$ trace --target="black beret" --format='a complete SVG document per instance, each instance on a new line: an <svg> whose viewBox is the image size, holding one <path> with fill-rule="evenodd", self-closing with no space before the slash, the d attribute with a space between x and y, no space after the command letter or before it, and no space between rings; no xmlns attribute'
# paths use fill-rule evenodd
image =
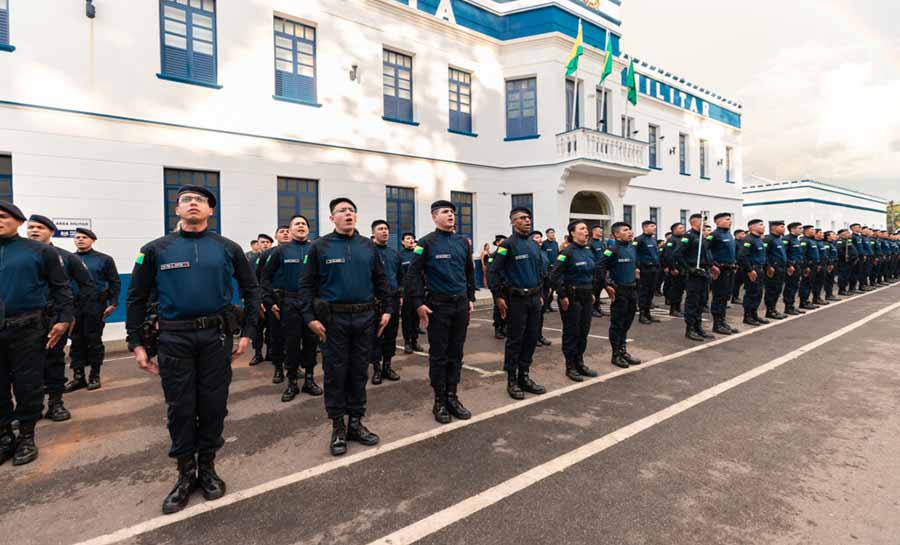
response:
<svg viewBox="0 0 900 545"><path fill-rule="evenodd" d="M649 225L656 225L656 222L655 222L651 220L646 220L641 223L642 227L645 227Z"/></svg>
<svg viewBox="0 0 900 545"><path fill-rule="evenodd" d="M860 224L858 223L851 223L849 227L851 228L856 227L860 227Z"/></svg>
<svg viewBox="0 0 900 545"><path fill-rule="evenodd" d="M769 221L769 226L771 227L776 226L785 225L785 222L782 220L773 220Z"/></svg>
<svg viewBox="0 0 900 545"><path fill-rule="evenodd" d="M180 187L177 194L180 197L184 193L194 193L202 195L206 197L211 208L215 208L217 203L215 195L205 187L194 185L185 185Z"/></svg>
<svg viewBox="0 0 900 545"><path fill-rule="evenodd" d="M517 206L519 207L514 207L510 212L510 218L515 214L519 212L521 212L526 213L529 217L533 214L529 208L522 206Z"/></svg>
<svg viewBox="0 0 900 545"><path fill-rule="evenodd" d="M673 231L679 226L684 225L680 222L675 222L677 223L673 223L670 227L670 230Z"/></svg>
<svg viewBox="0 0 900 545"><path fill-rule="evenodd" d="M332 213L336 206L341 203L347 203L351 205L357 211L357 207L351 199L344 197L338 197L333 199L329 202L329 209Z"/></svg>
<svg viewBox="0 0 900 545"><path fill-rule="evenodd" d="M724 217L730 217L733 215L730 213L726 212L722 212L717 214L714 216L714 221L716 221Z"/></svg>
<svg viewBox="0 0 900 545"><path fill-rule="evenodd" d="M408 231L401 234L401 240L406 237L409 236L413 238L414 239L416 238L414 233Z"/></svg>
<svg viewBox="0 0 900 545"><path fill-rule="evenodd" d="M0 201L0 210L1 210L9 214L14 218L21 222L25 222L26 218L19 208L11 202L5 201Z"/></svg>
<svg viewBox="0 0 900 545"><path fill-rule="evenodd" d="M571 234L574 230L577 225L580 224L584 224L587 226L586 222L582 220L577 220L570 222L567 227L567 231Z"/></svg>
<svg viewBox="0 0 900 545"><path fill-rule="evenodd" d="M97 240L97 237L95 233L89 229L81 227L77 228L76 229L76 233L84 234L86 236L90 238L95 241Z"/></svg>
<svg viewBox="0 0 900 545"><path fill-rule="evenodd" d="M455 212L456 212L456 206L452 202L445 200L437 200L432 203L430 209L433 212L440 209L445 208L449 208Z"/></svg>
<svg viewBox="0 0 900 545"><path fill-rule="evenodd" d="M532 237L536 235L540 235L543 236L543 233L539 230L534 230L530 232L529 237Z"/></svg>
<svg viewBox="0 0 900 545"><path fill-rule="evenodd" d="M832 234L834 234L834 232L829 230L830 231L825 231L824 234L826 237Z"/></svg>
<svg viewBox="0 0 900 545"><path fill-rule="evenodd" d="M755 219L748 221L748 227L752 226L753 225L760 224L764 223L762 219Z"/></svg>
<svg viewBox="0 0 900 545"><path fill-rule="evenodd" d="M703 216L702 215L698 213L693 213L689 218L689 220L700 219L702 219Z"/></svg>
<svg viewBox="0 0 900 545"><path fill-rule="evenodd" d="M801 223L797 222L793 222L789 224L788 225L788 229L792 229L791 230L797 227L801 227L802 225Z"/></svg>
<svg viewBox="0 0 900 545"><path fill-rule="evenodd" d="M838 235L842 234L849 231L847 230L849 229L840 229L837 233Z"/></svg>
<svg viewBox="0 0 900 545"><path fill-rule="evenodd" d="M497 235L495 235L495 243L506 239L507 238L505 235L499 234Z"/></svg>
<svg viewBox="0 0 900 545"><path fill-rule="evenodd" d="M55 232L57 228L54 222L49 218L45 216L37 214L32 214L27 221L31 222L35 222L43 225L49 229Z"/></svg>
<svg viewBox="0 0 900 545"><path fill-rule="evenodd" d="M263 233L258 235L257 239L265 239L269 241L270 242L274 242L274 239L270 236L267 234L266 234Z"/></svg>
<svg viewBox="0 0 900 545"><path fill-rule="evenodd" d="M544 231L547 233L551 232L551 231L555 233L555 229L551 227L552 228L548 228Z"/></svg>
<svg viewBox="0 0 900 545"><path fill-rule="evenodd" d="M591 231L595 230L593 229L598 229L602 230L603 228L604 227L600 224L597 224L591 227Z"/></svg>
<svg viewBox="0 0 900 545"><path fill-rule="evenodd" d="M382 225L382 224L386 226L390 229L390 226L386 220L381 219L377 219L371 223L371 228L374 232L374 230L377 226Z"/></svg>

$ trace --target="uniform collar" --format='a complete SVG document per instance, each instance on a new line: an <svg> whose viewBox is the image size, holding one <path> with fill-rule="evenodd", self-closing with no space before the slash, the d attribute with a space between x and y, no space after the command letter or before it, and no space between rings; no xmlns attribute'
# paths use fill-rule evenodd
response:
<svg viewBox="0 0 900 545"><path fill-rule="evenodd" d="M23 238L18 235L18 233L16 233L9 237L0 237L0 244L9 244L21 238Z"/></svg>
<svg viewBox="0 0 900 545"><path fill-rule="evenodd" d="M178 232L179 236L186 238L193 239L198 239L204 237L207 233L209 229L205 229L205 230L197 232L180 230Z"/></svg>
<svg viewBox="0 0 900 545"><path fill-rule="evenodd" d="M355 228L354 230L350 235L346 235L341 233L336 230L333 231L333 233L336 237L347 240L351 239L357 235L358 235L358 232Z"/></svg>
<svg viewBox="0 0 900 545"><path fill-rule="evenodd" d="M448 237L452 236L454 233L451 231L447 231L437 228L436 227L435 232L436 233L443 236Z"/></svg>

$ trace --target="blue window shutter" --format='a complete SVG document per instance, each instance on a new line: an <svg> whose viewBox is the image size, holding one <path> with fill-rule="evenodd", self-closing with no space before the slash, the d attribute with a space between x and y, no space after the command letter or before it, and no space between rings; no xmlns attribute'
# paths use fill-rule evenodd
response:
<svg viewBox="0 0 900 545"><path fill-rule="evenodd" d="M404 232L415 232L415 190L410 188L386 186L386 220L390 226L390 232L389 245L398 250L402 249L401 237Z"/></svg>
<svg viewBox="0 0 900 545"><path fill-rule="evenodd" d="M314 239L318 237L318 180L278 177L277 184L277 199L278 205L277 216L279 225L288 224L292 215L301 214L307 218L310 232L309 238Z"/></svg>
<svg viewBox="0 0 900 545"><path fill-rule="evenodd" d="M384 117L408 121L413 121L413 89L412 66L413 60L410 56L383 49L383 77Z"/></svg>
<svg viewBox="0 0 900 545"><path fill-rule="evenodd" d="M202 2L203 8L185 6L173 0L160 0L160 37L162 61L162 74L205 83L215 84L217 79L217 41L215 0L206 0Z"/></svg>
<svg viewBox="0 0 900 545"><path fill-rule="evenodd" d="M301 100L313 103L317 101L316 82L316 34L317 30L313 27L279 17L274 17L274 57L276 86L276 96Z"/></svg>
<svg viewBox="0 0 900 545"><path fill-rule="evenodd" d="M5 44L9 44L9 14L8 10L0 10L0 43Z"/></svg>

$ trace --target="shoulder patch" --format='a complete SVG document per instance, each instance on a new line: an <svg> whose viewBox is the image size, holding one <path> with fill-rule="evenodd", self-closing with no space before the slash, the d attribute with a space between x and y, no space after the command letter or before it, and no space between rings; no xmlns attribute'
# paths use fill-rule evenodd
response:
<svg viewBox="0 0 900 545"><path fill-rule="evenodd" d="M713 240L714 237L711 235L710 235L706 237L706 240L710 241Z"/></svg>
<svg viewBox="0 0 900 545"><path fill-rule="evenodd" d="M764 242L763 245L763 247L767 248L768 246L768 242Z"/></svg>
<svg viewBox="0 0 900 545"><path fill-rule="evenodd" d="M303 264L307 264L308 262L308 255L305 255L303 260Z"/></svg>
<svg viewBox="0 0 900 545"><path fill-rule="evenodd" d="M422 255L424 251L424 247L418 245L414 248L413 252L418 255Z"/></svg>
<svg viewBox="0 0 900 545"><path fill-rule="evenodd" d="M145 255L144 253L138 253L135 260L135 263L141 265L143 264Z"/></svg>
<svg viewBox="0 0 900 545"><path fill-rule="evenodd" d="M508 249L502 246L500 246L497 251L497 253L504 256L508 254Z"/></svg>
<svg viewBox="0 0 900 545"><path fill-rule="evenodd" d="M567 258L565 255L561 254L559 254L557 258L558 261L565 262Z"/></svg>
<svg viewBox="0 0 900 545"><path fill-rule="evenodd" d="M801 241L800 246L806 246L807 244L806 242L802 242Z"/></svg>
<svg viewBox="0 0 900 545"><path fill-rule="evenodd" d="M634 246L638 246L639 243L637 241L633 241L632 244Z"/></svg>
<svg viewBox="0 0 900 545"><path fill-rule="evenodd" d="M686 237L684 238L682 238L681 241L683 243L689 243L690 239Z"/></svg>
<svg viewBox="0 0 900 545"><path fill-rule="evenodd" d="M752 246L752 244L748 242L745 242L743 245L748 248Z"/></svg>
<svg viewBox="0 0 900 545"><path fill-rule="evenodd" d="M613 253L611 250L607 249L603 252L604 255L608 257L613 255Z"/></svg>
<svg viewBox="0 0 900 545"><path fill-rule="evenodd" d="M672 247L673 245L673 243L671 242L667 242L666 245L668 247Z"/></svg>
<svg viewBox="0 0 900 545"><path fill-rule="evenodd" d="M785 240L783 240L783 244L785 245L788 245L789 243L789 241Z"/></svg>

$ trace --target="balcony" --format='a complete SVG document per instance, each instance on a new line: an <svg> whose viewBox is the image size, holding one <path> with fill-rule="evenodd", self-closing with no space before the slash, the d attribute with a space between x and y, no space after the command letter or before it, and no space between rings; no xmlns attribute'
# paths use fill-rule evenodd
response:
<svg viewBox="0 0 900 545"><path fill-rule="evenodd" d="M581 128L556 135L558 156L563 161L572 162L571 170L598 175L635 177L649 173L648 162L648 143L629 139L590 129Z"/></svg>

